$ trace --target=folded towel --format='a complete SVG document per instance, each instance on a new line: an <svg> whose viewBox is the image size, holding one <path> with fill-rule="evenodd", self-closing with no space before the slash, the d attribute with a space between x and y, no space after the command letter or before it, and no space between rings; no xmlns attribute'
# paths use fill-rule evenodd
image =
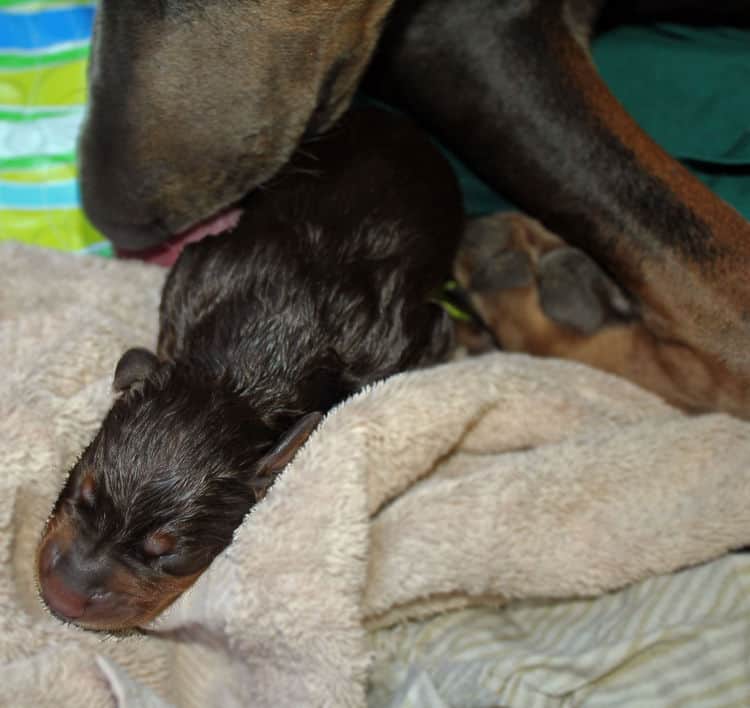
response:
<svg viewBox="0 0 750 708"><path fill-rule="evenodd" d="M359 394L333 411L238 530L233 542L191 589L149 627L147 634L115 639L67 626L48 615L37 598L34 577L34 547L67 469L96 428L109 403L112 368L125 346L154 343L161 270L138 263L124 263L3 244L0 249L5 274L0 293L0 583L0 705L69 706L364 706L370 657L367 630L470 605L499 605L513 598L566 598L597 595L650 576L708 560L750 541L750 425L720 414L689 418L625 381L568 362L495 354L401 375Z"/></svg>

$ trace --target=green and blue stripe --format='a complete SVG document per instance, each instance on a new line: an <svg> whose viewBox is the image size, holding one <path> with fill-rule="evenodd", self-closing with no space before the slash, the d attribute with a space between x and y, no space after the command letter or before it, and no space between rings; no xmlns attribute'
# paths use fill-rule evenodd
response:
<svg viewBox="0 0 750 708"><path fill-rule="evenodd" d="M94 13L94 6L80 6L76 7L65 7L31 12L11 11L3 10L0 26L0 52L23 50L34 50L74 42L85 42L89 40Z"/></svg>
<svg viewBox="0 0 750 708"><path fill-rule="evenodd" d="M79 197L77 181L73 180L57 182L44 182L32 184L17 183L0 180L0 209L9 209L13 208L25 210L42 209L68 209L77 207L79 203Z"/></svg>
<svg viewBox="0 0 750 708"><path fill-rule="evenodd" d="M81 209L75 161L76 142L83 118L86 99L86 64L96 3L92 0L0 0L0 239L14 239L34 244L84 252L108 252L108 245L86 220Z"/></svg>

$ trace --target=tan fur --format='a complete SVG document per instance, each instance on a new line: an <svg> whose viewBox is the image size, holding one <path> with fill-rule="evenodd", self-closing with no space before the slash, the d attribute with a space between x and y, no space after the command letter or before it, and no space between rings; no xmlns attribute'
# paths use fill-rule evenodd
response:
<svg viewBox="0 0 750 708"><path fill-rule="evenodd" d="M506 350L575 360L628 379L660 395L672 403L690 411L722 410L746 418L750 417L750 387L744 378L733 373L718 357L669 338L664 331L656 335L644 320L638 319L628 324L610 324L592 335L583 335L552 320L541 308L537 284L535 280L527 286L472 294L472 302L501 345ZM535 268L541 255L567 245L537 221L516 213L508 213L485 218L485 223L495 224L498 236L508 249L525 253ZM471 274L478 265L475 255L464 248L459 255L457 266L457 279L470 291Z"/></svg>

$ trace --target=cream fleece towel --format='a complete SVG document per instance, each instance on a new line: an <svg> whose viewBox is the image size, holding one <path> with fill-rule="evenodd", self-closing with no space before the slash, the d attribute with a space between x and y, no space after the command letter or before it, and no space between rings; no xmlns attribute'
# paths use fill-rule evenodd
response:
<svg viewBox="0 0 750 708"><path fill-rule="evenodd" d="M510 598L559 598L595 595L653 575L708 560L750 541L750 425L722 415L688 418L625 382L571 363L497 354L399 376L357 396L330 414L267 496L238 529L234 541L195 585L142 636L114 639L66 627L47 615L34 594L34 546L66 470L95 430L108 405L113 366L126 346L154 344L161 271L142 265L68 256L5 244L0 249L5 276L0 288L0 560L0 704L12 706L362 706L369 664L366 629L473 604L500 604Z"/></svg>

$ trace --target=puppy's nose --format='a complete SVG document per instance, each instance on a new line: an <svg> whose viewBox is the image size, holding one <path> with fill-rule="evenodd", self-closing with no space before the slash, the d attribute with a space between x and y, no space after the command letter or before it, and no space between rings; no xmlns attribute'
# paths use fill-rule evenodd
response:
<svg viewBox="0 0 750 708"><path fill-rule="evenodd" d="M66 582L61 573L62 557L61 550L55 538L48 538L41 550L39 558L39 579L43 598L53 613L65 619L75 620L83 615L88 599L87 595L73 588Z"/></svg>
<svg viewBox="0 0 750 708"><path fill-rule="evenodd" d="M84 613L88 600L87 595L81 593L68 586L57 572L52 571L40 580L43 598L53 613L64 619L74 620L80 618Z"/></svg>

